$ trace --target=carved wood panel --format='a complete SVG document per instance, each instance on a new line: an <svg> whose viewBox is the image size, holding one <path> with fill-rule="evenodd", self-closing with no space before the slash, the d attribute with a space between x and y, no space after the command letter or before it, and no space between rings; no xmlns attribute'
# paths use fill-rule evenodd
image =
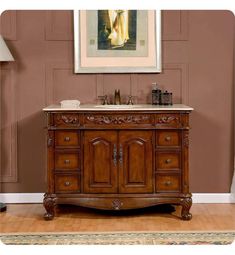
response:
<svg viewBox="0 0 235 255"><path fill-rule="evenodd" d="M128 178L127 179L127 185L145 185L146 178L145 177L145 164L146 162L139 157L136 157L136 154L140 155L144 158L146 158L146 149L145 142L143 139L137 138L133 140L132 140L127 143L126 144L127 148L126 163L126 173Z"/></svg>
<svg viewBox="0 0 235 255"><path fill-rule="evenodd" d="M119 149L122 153L118 156L120 156L119 161L119 193L149 193L153 191L152 174L153 176L152 159L152 131L128 131L120 131L119 136Z"/></svg>
<svg viewBox="0 0 235 255"><path fill-rule="evenodd" d="M87 114L89 115L85 115L85 124L105 125L114 125L133 124L151 124L152 120L152 116L148 114L140 115L133 115L129 114L123 115L107 115L109 114L101 115L97 115Z"/></svg>
<svg viewBox="0 0 235 255"><path fill-rule="evenodd" d="M157 114L156 117L156 127L157 125L159 129L161 127L168 128L179 128L183 127L183 122L182 124L181 116L180 114L168 113L166 114Z"/></svg>
<svg viewBox="0 0 235 255"><path fill-rule="evenodd" d="M68 126L79 127L80 125L80 123L79 114L74 114L76 113L70 114L62 113L58 113L54 115L54 126L61 127L70 127Z"/></svg>
<svg viewBox="0 0 235 255"><path fill-rule="evenodd" d="M117 136L117 131L85 131L84 136L84 169L87 169L84 172L84 192L91 193L116 193L117 191Z"/></svg>

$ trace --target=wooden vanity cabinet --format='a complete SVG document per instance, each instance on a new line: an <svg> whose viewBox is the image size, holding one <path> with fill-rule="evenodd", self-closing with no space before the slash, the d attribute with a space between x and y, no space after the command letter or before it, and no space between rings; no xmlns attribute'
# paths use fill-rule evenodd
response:
<svg viewBox="0 0 235 255"><path fill-rule="evenodd" d="M159 110L151 111L121 111L117 112L84 110L72 111L54 110L46 109L47 117L47 151L48 165L47 169L48 181L48 187L44 197L44 206L46 210L45 220L53 219L55 212L55 205L60 204L73 204L93 208L109 210L120 210L140 208L166 203L182 206L181 216L183 220L191 220L191 215L189 211L192 204L191 194L189 190L188 175L189 177L188 160L189 132L189 116L190 110L163 111Z"/></svg>

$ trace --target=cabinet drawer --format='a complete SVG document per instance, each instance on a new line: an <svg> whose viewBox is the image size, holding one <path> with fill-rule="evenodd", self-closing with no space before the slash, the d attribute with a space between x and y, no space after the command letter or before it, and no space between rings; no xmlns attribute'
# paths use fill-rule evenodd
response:
<svg viewBox="0 0 235 255"><path fill-rule="evenodd" d="M157 170L164 169L169 170L176 169L180 169L180 152L157 152L156 155L156 164Z"/></svg>
<svg viewBox="0 0 235 255"><path fill-rule="evenodd" d="M80 139L79 132L75 131L56 131L55 134L55 146L57 147L64 146L68 146L79 147Z"/></svg>
<svg viewBox="0 0 235 255"><path fill-rule="evenodd" d="M180 192L181 183L180 180L180 175L173 175L168 174L164 175L163 174L159 174L157 175L156 176L156 192Z"/></svg>
<svg viewBox="0 0 235 255"><path fill-rule="evenodd" d="M56 152L55 155L55 169L58 170L77 170L79 167L79 153L72 153Z"/></svg>
<svg viewBox="0 0 235 255"><path fill-rule="evenodd" d="M181 116L180 114L172 113L166 113L162 114L156 114L156 126L159 128L180 128L182 125L181 120Z"/></svg>
<svg viewBox="0 0 235 255"><path fill-rule="evenodd" d="M164 131L158 130L156 133L156 138L157 146L180 146L180 133L176 131Z"/></svg>
<svg viewBox="0 0 235 255"><path fill-rule="evenodd" d="M71 193L75 193L80 192L80 175L70 175L56 174L55 177L55 192L58 193L64 193L66 192Z"/></svg>
<svg viewBox="0 0 235 255"><path fill-rule="evenodd" d="M54 125L56 127L68 128L72 128L79 127L80 125L80 123L79 114L75 113L56 113L52 115L54 116L53 117Z"/></svg>

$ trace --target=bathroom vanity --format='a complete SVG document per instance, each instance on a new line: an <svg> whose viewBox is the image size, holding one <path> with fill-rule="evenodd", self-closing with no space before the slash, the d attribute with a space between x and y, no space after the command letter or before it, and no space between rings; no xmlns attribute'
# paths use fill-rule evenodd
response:
<svg viewBox="0 0 235 255"><path fill-rule="evenodd" d="M108 210L122 210L147 207L159 204L170 204L182 206L181 215L182 220L190 220L192 216L189 211L192 204L191 194L189 188L189 113L194 109L184 105L161 106L145 105L113 106L83 105L76 109L62 108L56 104L43 109L47 117L47 156L48 160L47 169L47 191L44 197L44 205L46 212L44 216L45 220L52 220L55 214L55 205L60 204L73 204L93 208Z"/></svg>

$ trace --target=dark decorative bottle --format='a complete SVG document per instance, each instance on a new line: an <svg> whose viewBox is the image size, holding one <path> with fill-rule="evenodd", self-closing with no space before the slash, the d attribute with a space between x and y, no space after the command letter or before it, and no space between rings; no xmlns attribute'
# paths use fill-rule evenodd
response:
<svg viewBox="0 0 235 255"><path fill-rule="evenodd" d="M161 104L164 105L171 105L173 104L172 99L172 93L171 93L166 90L166 92L165 90L162 94L161 92Z"/></svg>
<svg viewBox="0 0 235 255"><path fill-rule="evenodd" d="M155 105L161 105L161 90L158 88L156 83L152 83L153 87L152 88L152 104Z"/></svg>

